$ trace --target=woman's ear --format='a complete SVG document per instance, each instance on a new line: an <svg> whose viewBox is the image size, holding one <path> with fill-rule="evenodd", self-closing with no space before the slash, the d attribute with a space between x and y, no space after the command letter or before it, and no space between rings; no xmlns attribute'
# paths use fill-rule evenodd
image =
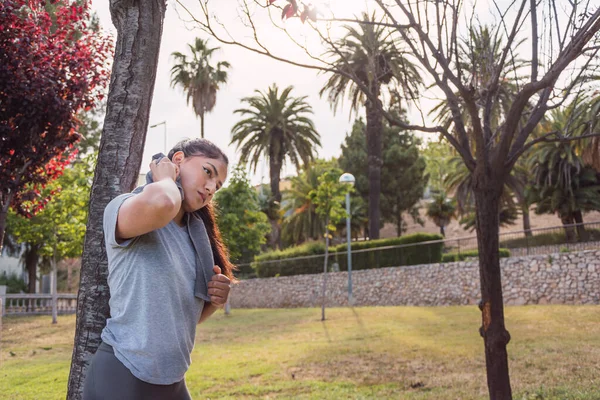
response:
<svg viewBox="0 0 600 400"><path fill-rule="evenodd" d="M179 152L174 153L171 160L174 164L179 165L181 164L185 157L184 153L181 151L177 151Z"/></svg>

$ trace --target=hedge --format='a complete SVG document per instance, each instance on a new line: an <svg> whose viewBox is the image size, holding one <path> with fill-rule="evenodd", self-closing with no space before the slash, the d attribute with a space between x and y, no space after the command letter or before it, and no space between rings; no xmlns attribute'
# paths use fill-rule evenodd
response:
<svg viewBox="0 0 600 400"><path fill-rule="evenodd" d="M442 263L461 261L463 261L467 258L475 257L476 259L478 256L478 250L469 250L471 251L456 252L444 254L442 256ZM510 250L505 248L499 248L499 256L502 258L510 257Z"/></svg>
<svg viewBox="0 0 600 400"><path fill-rule="evenodd" d="M442 235L418 233L394 238L352 243L352 263L353 270L432 263L441 262L443 248ZM304 274L315 274L323 271L324 255L325 250L323 242L313 242L285 250L269 252L256 256L252 265L258 277L286 276ZM328 267L330 271L334 263L338 264L340 272L347 270L347 256L346 251L347 245L344 243L336 246L331 246ZM396 247L400 246L435 241L436 242L412 246ZM370 249L372 251L359 251Z"/></svg>

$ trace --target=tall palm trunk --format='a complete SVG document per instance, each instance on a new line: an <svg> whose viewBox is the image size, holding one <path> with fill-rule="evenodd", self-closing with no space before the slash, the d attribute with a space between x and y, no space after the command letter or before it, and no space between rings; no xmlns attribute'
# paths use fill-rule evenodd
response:
<svg viewBox="0 0 600 400"><path fill-rule="evenodd" d="M367 118L366 130L368 161L369 193L368 211L369 223L369 239L379 239L380 223L380 204L381 182L381 169L383 164L382 155L382 124L381 101L377 99L378 104L374 104L371 100L367 100L366 105L366 120ZM372 84L372 93L378 98L379 96L379 84Z"/></svg>
<svg viewBox="0 0 600 400"><path fill-rule="evenodd" d="M100 335L110 314L108 302L110 297L107 281L107 261L103 236L103 213L108 202L121 193L129 191L135 186L141 162L154 86L166 6L165 0L144 0L132 1L110 0L110 7L112 20L117 29L117 39L107 109L89 205L89 214L83 252L80 285L78 296L76 331L69 379L67 400L82 399L83 385L90 359L95 352L101 340Z"/></svg>
<svg viewBox="0 0 600 400"><path fill-rule="evenodd" d="M201 114L200 112L201 126L201 138L204 138L205 136L205 127L204 120L205 116L203 111Z"/></svg>
<svg viewBox="0 0 600 400"><path fill-rule="evenodd" d="M503 178L494 175L490 167L481 162L473 173L474 191L476 206L476 226L478 246L480 275L482 323L480 333L484 340L488 389L491 400L507 400L512 399L508 365L507 346L511 338L505 327L499 253L499 201L503 188Z"/></svg>
<svg viewBox="0 0 600 400"><path fill-rule="evenodd" d="M576 241L576 233L574 227L573 228L574 220L572 213L559 213L559 217L564 227L566 240L569 243Z"/></svg>
<svg viewBox="0 0 600 400"><path fill-rule="evenodd" d="M577 233L578 235L579 241L585 241L589 240L589 234L586 230L584 225L582 224L584 223L581 210L578 210L573 213L574 220L577 225L576 226Z"/></svg>
<svg viewBox="0 0 600 400"><path fill-rule="evenodd" d="M271 208L274 215L269 216L271 227L271 231L269 245L274 249L282 247L280 241L281 233L281 228L279 224L279 212L282 196L280 189L280 177L283 164L283 159L284 153L282 148L283 132L275 132L271 137L271 144L269 147L269 163L270 185L272 195L271 200L273 204Z"/></svg>
<svg viewBox="0 0 600 400"><path fill-rule="evenodd" d="M398 209L396 213L396 223L397 235L398 237L402 236L402 221L403 223L402 216L402 211Z"/></svg>
<svg viewBox="0 0 600 400"><path fill-rule="evenodd" d="M530 219L530 215L529 208L525 204L522 208L522 214L523 228L525 235L531 237L532 235Z"/></svg>

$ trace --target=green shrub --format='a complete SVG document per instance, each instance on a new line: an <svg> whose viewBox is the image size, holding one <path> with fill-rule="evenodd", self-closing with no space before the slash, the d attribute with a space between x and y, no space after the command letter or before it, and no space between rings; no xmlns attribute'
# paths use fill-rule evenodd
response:
<svg viewBox="0 0 600 400"><path fill-rule="evenodd" d="M450 262L463 261L468 258L474 257L477 258L478 256L478 250L470 250L468 251L447 253L442 255L442 262L445 263ZM505 248L499 248L499 254L500 258L510 257L510 250Z"/></svg>
<svg viewBox="0 0 600 400"><path fill-rule="evenodd" d="M443 248L442 237L437 234L429 234L417 233L396 238L384 239L352 243L352 260L353 270L432 263L440 262ZM325 248L323 242L312 242L288 249L265 253L255 257L255 261L252 265L258 277L271 277L276 275L283 276L321 273L323 269ZM330 247L331 256L328 261L328 269L336 261L339 265L340 271L347 271L346 243ZM404 245L408 245L432 241L438 242L417 245L398 247Z"/></svg>
<svg viewBox="0 0 600 400"><path fill-rule="evenodd" d="M0 285L7 285L7 294L12 293L18 293L27 291L27 286L24 281L15 274L7 275L5 271L0 277Z"/></svg>

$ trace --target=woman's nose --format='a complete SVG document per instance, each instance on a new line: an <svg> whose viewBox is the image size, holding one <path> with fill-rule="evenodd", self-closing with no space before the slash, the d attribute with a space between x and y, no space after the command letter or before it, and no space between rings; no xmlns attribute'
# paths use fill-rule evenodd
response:
<svg viewBox="0 0 600 400"><path fill-rule="evenodd" d="M206 190L209 195L213 195L215 193L216 185L213 183L212 182L208 182L206 186Z"/></svg>

